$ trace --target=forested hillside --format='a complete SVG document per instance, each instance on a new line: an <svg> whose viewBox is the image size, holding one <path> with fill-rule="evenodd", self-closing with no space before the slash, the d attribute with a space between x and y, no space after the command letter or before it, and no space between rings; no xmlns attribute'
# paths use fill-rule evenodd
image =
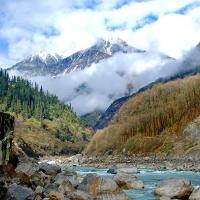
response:
<svg viewBox="0 0 200 200"><path fill-rule="evenodd" d="M96 133L85 151L88 153L104 153L109 150L117 153L122 152L123 148L127 152L138 153L161 152L165 153L171 151L178 146L178 142L185 143L184 138L182 138L182 133L184 129L188 124L190 122L200 115L200 76L198 73L197 75L165 83L161 83L156 85L151 88L132 97L125 103L115 115L113 120L108 127ZM188 145L180 144L179 147L184 149ZM190 141L190 147L193 147L194 141Z"/></svg>
<svg viewBox="0 0 200 200"><path fill-rule="evenodd" d="M36 84L22 78L16 77L9 77L6 71L0 69L0 111L12 113L16 118L16 132L15 136L17 141L22 141L28 145L32 148L37 152L44 153L48 153L52 154L64 152L70 152L70 147L75 151L80 151L88 140L90 136L91 132L86 126L84 122L74 113L71 107L66 105L58 100L57 96L51 95Z"/></svg>

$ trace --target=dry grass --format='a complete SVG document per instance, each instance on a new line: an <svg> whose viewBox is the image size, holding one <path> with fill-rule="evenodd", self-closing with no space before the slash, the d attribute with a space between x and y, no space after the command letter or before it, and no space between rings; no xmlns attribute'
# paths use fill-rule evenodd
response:
<svg viewBox="0 0 200 200"><path fill-rule="evenodd" d="M200 97L200 74L183 79L169 82L165 84L160 84L156 85L151 89L149 89L137 95L124 104L115 116L111 124L106 128L100 131L95 135L86 149L86 153L92 153L105 152L111 150L115 152L120 152L124 148L128 151L139 153L162 151L170 152L175 147L171 144L175 141L174 136L180 137L183 130L187 125L190 122L200 115L200 105L199 101ZM174 140L167 143L164 141L171 136Z"/></svg>

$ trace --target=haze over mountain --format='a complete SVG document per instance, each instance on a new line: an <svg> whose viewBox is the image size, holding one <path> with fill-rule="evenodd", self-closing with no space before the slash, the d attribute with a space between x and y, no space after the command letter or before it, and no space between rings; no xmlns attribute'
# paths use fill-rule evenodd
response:
<svg viewBox="0 0 200 200"><path fill-rule="evenodd" d="M146 85L143 87L139 88L136 92L129 96L125 96L115 100L107 109L101 116L93 127L95 130L105 128L112 121L114 117L120 109L129 99L134 97L142 92L151 88L155 85L159 83L164 83L181 78L182 78L196 74L200 72L200 44L198 44L198 45L189 51L183 58L179 60L175 60L172 62L168 63L163 67L159 78ZM142 74L144 75L141 74L141 76L145 77L146 73Z"/></svg>
<svg viewBox="0 0 200 200"><path fill-rule="evenodd" d="M168 62L174 61L175 60L163 54L155 52L149 52L135 48L129 45L124 41L120 39L115 39L107 40L100 39L92 46L84 50L79 51L66 58L62 58L61 56L41 53L30 57L8 69L8 73L24 76L43 85L44 88L57 95L63 100L68 103L71 103L76 112L82 115L91 112L98 110L103 111L108 107L110 103L121 96L128 95L142 86L160 76L159 70ZM148 72L148 76L141 80L140 74L141 74L149 70L152 72Z"/></svg>

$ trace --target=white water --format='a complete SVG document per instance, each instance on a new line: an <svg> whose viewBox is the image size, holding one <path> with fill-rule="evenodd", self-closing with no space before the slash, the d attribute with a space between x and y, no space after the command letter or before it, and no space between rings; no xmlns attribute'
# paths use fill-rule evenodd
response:
<svg viewBox="0 0 200 200"><path fill-rule="evenodd" d="M185 178L191 180L194 186L196 186L200 185L200 172L184 171L168 171L170 170L165 171L161 171L149 169L141 169L139 174L136 174L136 175L140 181L141 180L144 182L145 188L141 190L127 190L125 191L129 197L130 199L141 200L156 200L157 198L153 193L154 189L159 182L163 179L171 177L174 178ZM109 169L103 168L102 169L91 167L77 167L73 169L80 174L95 173L100 176L102 176L108 178L112 178L113 176L112 174L108 174L107 171Z"/></svg>

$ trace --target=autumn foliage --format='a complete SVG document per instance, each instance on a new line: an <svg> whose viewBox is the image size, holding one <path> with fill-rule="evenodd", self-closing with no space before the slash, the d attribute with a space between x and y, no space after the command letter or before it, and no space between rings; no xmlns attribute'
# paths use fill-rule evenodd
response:
<svg viewBox="0 0 200 200"><path fill-rule="evenodd" d="M109 150L116 152L122 151L122 149L136 153L140 152L157 151L162 147L166 138L170 136L177 137L181 137L182 132L189 122L190 122L200 115L200 74L197 75L173 81L163 84L158 84L151 88L131 98L125 103L114 117L114 118L108 127L96 133L85 151L88 153L103 153Z"/></svg>

